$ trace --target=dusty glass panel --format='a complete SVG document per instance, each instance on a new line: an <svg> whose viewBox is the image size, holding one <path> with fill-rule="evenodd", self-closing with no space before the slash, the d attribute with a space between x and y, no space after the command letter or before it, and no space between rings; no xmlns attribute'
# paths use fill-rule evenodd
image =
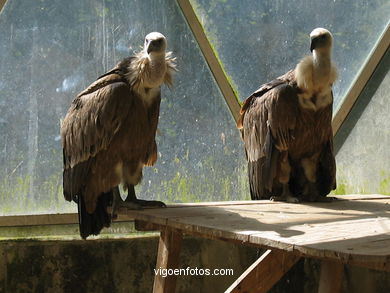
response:
<svg viewBox="0 0 390 293"><path fill-rule="evenodd" d="M305 55L310 54L308 34L316 27L325 27L332 31L335 39L334 58L339 70L339 79L334 88L335 100L335 108L339 104L381 33L389 20L390 10L390 2L386 0L349 0L341 1L305 0L301 1L281 0L270 0L264 1L250 0L242 1L220 0L190 0L195 10L222 62L227 73L231 78L242 101L263 83L276 77L295 67L296 63Z"/></svg>
<svg viewBox="0 0 390 293"><path fill-rule="evenodd" d="M338 182L338 186L336 193L342 194L347 193L378 193L390 195L390 122L389 118L390 108L389 100L390 84L390 76L389 72L390 64L390 50L388 49L386 54L377 68L342 127L339 131L335 140L337 149L340 148L336 157L337 162Z"/></svg>
<svg viewBox="0 0 390 293"><path fill-rule="evenodd" d="M244 159L240 139L232 118L189 29L175 1L158 0L142 1L107 1L80 0L62 1L58 0L24 1L8 0L0 16L0 120L0 215L8 214L76 211L76 206L65 201L62 195L62 153L59 134L59 125L75 95L122 58L139 49L147 32L160 31L167 36L169 49L177 55L179 70L175 79L176 83L172 90L164 88L158 139L159 159L155 167L145 170L144 181L138 191L139 196L145 198L159 198L168 202L213 200L243 198L246 185Z"/></svg>

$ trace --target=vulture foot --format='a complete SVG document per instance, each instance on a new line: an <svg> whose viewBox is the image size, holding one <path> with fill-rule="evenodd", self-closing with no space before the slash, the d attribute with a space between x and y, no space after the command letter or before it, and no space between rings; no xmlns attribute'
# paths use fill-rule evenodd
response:
<svg viewBox="0 0 390 293"><path fill-rule="evenodd" d="M338 198L334 197L319 196L317 197L312 201L317 202L331 202L337 200L337 199Z"/></svg>
<svg viewBox="0 0 390 293"><path fill-rule="evenodd" d="M138 205L142 208L159 208L166 207L166 206L163 202L159 201L150 200L145 200L137 199L134 188L134 185L129 184L127 185L128 191L128 195L125 201L125 202L130 203L132 203Z"/></svg>
<svg viewBox="0 0 390 293"><path fill-rule="evenodd" d="M167 206L162 202L160 201L149 200L133 199L132 199L129 201L128 202L126 198L126 201L124 202L133 203L138 205L142 208L162 208Z"/></svg>
<svg viewBox="0 0 390 293"><path fill-rule="evenodd" d="M279 196L273 196L269 199L272 201L284 201L290 203L298 203L299 201L299 199L293 196L292 195L290 191L289 192L288 184L283 184L283 191L281 195Z"/></svg>
<svg viewBox="0 0 390 293"><path fill-rule="evenodd" d="M117 218L117 213L118 209L123 208L125 208L131 210L138 210L142 209L142 206L136 202L128 201L123 201L120 195L119 188L117 187L116 186L113 190L113 198L111 216L112 220L118 219Z"/></svg>
<svg viewBox="0 0 390 293"><path fill-rule="evenodd" d="M269 199L272 201L284 201L290 203L298 203L299 201L299 199L290 195L283 195L279 196L273 196Z"/></svg>
<svg viewBox="0 0 390 293"><path fill-rule="evenodd" d="M119 209L124 208L130 210L141 210L143 209L142 205L139 204L134 202L127 202L120 199L120 202L118 199L118 202L114 202L112 206L111 216L112 220L116 220L117 218L117 213Z"/></svg>

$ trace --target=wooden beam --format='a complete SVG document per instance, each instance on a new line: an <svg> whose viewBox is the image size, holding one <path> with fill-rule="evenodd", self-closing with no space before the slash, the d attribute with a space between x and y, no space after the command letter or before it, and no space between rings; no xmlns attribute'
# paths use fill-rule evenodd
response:
<svg viewBox="0 0 390 293"><path fill-rule="evenodd" d="M323 260L321 263L321 269L319 285L318 293L336 293L341 292L343 276L344 269L344 265L340 262L336 261Z"/></svg>
<svg viewBox="0 0 390 293"><path fill-rule="evenodd" d="M226 293L264 293L271 289L283 276L300 258L293 253L283 252L279 250L267 250L264 254L247 269L225 292Z"/></svg>
<svg viewBox="0 0 390 293"><path fill-rule="evenodd" d="M207 63L223 95L234 118L237 123L237 121L239 116L240 104L236 95L231 85L228 80L223 68L213 50L211 45L197 16L189 1L190 0L176 0L181 9L193 33L195 38L197 41Z"/></svg>
<svg viewBox="0 0 390 293"><path fill-rule="evenodd" d="M333 131L334 135L336 135L341 126L352 109L353 106L372 75L377 66L384 55L390 44L390 21L386 27L375 46L368 57L365 63L362 67L360 71L353 82L341 104L335 112L332 123Z"/></svg>
<svg viewBox="0 0 390 293"><path fill-rule="evenodd" d="M153 289L153 293L174 293L176 286L176 281L177 277L173 274L166 274L169 270L173 270L178 268L179 262L179 256L181 248L182 237L182 233L179 232L166 227L160 233L158 252Z"/></svg>
<svg viewBox="0 0 390 293"><path fill-rule="evenodd" d="M65 213L63 214L51 214L29 215L3 216L0 217L0 227L8 227L29 226L52 225L69 224L78 224L78 217L77 213Z"/></svg>
<svg viewBox="0 0 390 293"><path fill-rule="evenodd" d="M7 1L8 0L0 0L0 13L1 13L3 8L5 5Z"/></svg>
<svg viewBox="0 0 390 293"><path fill-rule="evenodd" d="M0 216L0 227L10 227L29 226L52 225L78 224L78 218L77 213L61 213L59 214L48 214L26 215ZM198 207L197 208L218 206L219 207L223 206L230 207L228 206L248 205L269 204L280 204L277 202L271 202L268 200L251 200L246 201L229 201L211 202L191 203L169 204L168 208ZM352 200L358 199L361 200L366 200L385 199L389 196L374 194L372 195L345 195L338 197L339 201ZM125 208L119 208L117 212L119 217L113 222L129 222L134 220L133 216L130 215L133 213ZM107 212L111 213L111 208L109 207ZM140 224L140 229L142 229L142 224Z"/></svg>
<svg viewBox="0 0 390 293"><path fill-rule="evenodd" d="M53 225L57 225L78 224L78 213L63 213L61 214L49 214L27 215L4 216L0 216L0 227L9 227L30 226ZM123 213L118 215L118 217L114 222L126 222L133 221L134 218Z"/></svg>

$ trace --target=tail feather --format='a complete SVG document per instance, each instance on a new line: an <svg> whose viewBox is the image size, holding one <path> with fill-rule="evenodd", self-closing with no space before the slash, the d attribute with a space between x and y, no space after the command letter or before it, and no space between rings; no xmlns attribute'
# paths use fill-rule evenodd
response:
<svg viewBox="0 0 390 293"><path fill-rule="evenodd" d="M109 227L111 222L111 216L107 212L107 207L112 204L113 195L111 190L110 192L104 193L99 196L98 199L95 211L91 215L87 212L84 201L82 196L79 196L78 201L78 207L79 225L80 235L84 240L90 235L98 235L104 227Z"/></svg>
<svg viewBox="0 0 390 293"><path fill-rule="evenodd" d="M273 195L278 195L280 192L280 186L275 180L277 174L277 170L278 162L280 156L280 152L276 149L274 141L273 141L270 129L269 128L265 141L264 148L264 152L265 156L259 158L255 161L248 161L248 173L250 186L251 198L252 200L265 199L269 199Z"/></svg>
<svg viewBox="0 0 390 293"><path fill-rule="evenodd" d="M272 136L270 127L268 125L268 129L265 141L264 150L265 155L266 153L265 160L265 161L263 169L263 175L262 179L264 183L263 184L267 190L271 192L273 190L274 180L276 176L277 171L277 167L280 153L276 148L274 141Z"/></svg>
<svg viewBox="0 0 390 293"><path fill-rule="evenodd" d="M256 200L260 199L264 197L264 189L262 185L262 165L264 160L262 158L252 162L250 160L248 163L248 171L249 183L251 198L252 200Z"/></svg>

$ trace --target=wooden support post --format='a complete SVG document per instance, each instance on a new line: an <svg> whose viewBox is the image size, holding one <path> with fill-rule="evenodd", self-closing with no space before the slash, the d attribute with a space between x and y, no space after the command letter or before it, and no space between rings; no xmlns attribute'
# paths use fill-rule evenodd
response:
<svg viewBox="0 0 390 293"><path fill-rule="evenodd" d="M331 260L323 260L321 263L321 271L320 276L318 293L336 293L341 292L342 284L344 269L344 265L340 262L335 261Z"/></svg>
<svg viewBox="0 0 390 293"><path fill-rule="evenodd" d="M182 237L182 233L166 227L160 232L158 252L157 259L155 275L153 289L153 293L174 293L176 285L176 277L174 274L170 275L166 274L169 269L177 269L179 262L179 256L181 247Z"/></svg>
<svg viewBox="0 0 390 293"><path fill-rule="evenodd" d="M247 269L224 293L238 293L242 292L249 293L253 292L260 293L266 292L272 288L281 278L300 258L300 257L294 254L276 250L277 251L267 250L264 254Z"/></svg>

